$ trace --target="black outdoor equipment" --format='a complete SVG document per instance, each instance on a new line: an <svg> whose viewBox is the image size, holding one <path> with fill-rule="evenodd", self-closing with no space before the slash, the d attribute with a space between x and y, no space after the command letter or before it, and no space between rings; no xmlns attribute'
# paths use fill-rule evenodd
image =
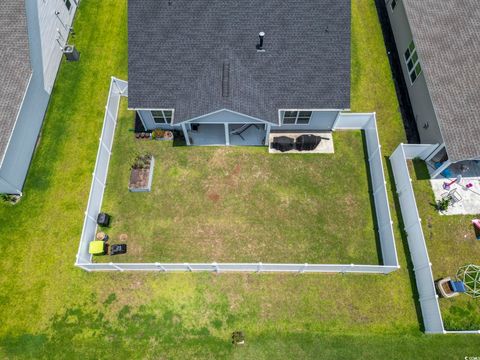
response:
<svg viewBox="0 0 480 360"><path fill-rule="evenodd" d="M110 223L111 218L110 215L109 215L105 213L99 213L98 217L97 218L97 224L100 226L104 227L108 227Z"/></svg>
<svg viewBox="0 0 480 360"><path fill-rule="evenodd" d="M127 251L127 245L125 244L114 244L110 246L110 255L125 254Z"/></svg>
<svg viewBox="0 0 480 360"><path fill-rule="evenodd" d="M313 135L309 134L311 135L303 135L299 136L296 140L295 145L296 150L301 151L311 151L315 149L321 141L321 137Z"/></svg>
<svg viewBox="0 0 480 360"><path fill-rule="evenodd" d="M281 136L279 137L274 137L271 146L274 149L284 152L292 150L294 147L294 139L285 136Z"/></svg>

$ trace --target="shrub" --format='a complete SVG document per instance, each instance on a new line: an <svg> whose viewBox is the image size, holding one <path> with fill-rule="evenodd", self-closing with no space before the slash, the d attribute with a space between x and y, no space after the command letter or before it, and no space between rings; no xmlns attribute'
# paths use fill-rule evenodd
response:
<svg viewBox="0 0 480 360"><path fill-rule="evenodd" d="M441 211L446 211L450 205L451 203L451 199L447 197L445 198L440 199L442 200L438 200L436 205L438 210Z"/></svg>

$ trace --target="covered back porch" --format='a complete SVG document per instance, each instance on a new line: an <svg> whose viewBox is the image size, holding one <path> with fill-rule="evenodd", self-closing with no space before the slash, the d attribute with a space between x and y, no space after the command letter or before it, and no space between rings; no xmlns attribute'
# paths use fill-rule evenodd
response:
<svg viewBox="0 0 480 360"><path fill-rule="evenodd" d="M187 121L181 124L187 145L202 146L262 146L267 145L268 137L272 124L227 110L223 110L218 112Z"/></svg>

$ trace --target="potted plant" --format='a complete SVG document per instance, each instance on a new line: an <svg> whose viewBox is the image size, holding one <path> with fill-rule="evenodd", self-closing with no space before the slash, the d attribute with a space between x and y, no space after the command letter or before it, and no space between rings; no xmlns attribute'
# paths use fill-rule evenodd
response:
<svg viewBox="0 0 480 360"><path fill-rule="evenodd" d="M232 343L235 345L243 345L245 342L245 336L243 332L241 331L236 331L232 333Z"/></svg>
<svg viewBox="0 0 480 360"><path fill-rule="evenodd" d="M152 139L159 140L161 140L164 136L165 131L161 129L154 129L152 133Z"/></svg>
<svg viewBox="0 0 480 360"><path fill-rule="evenodd" d="M174 136L172 131L165 131L164 134L164 139L167 140L173 140L173 138Z"/></svg>
<svg viewBox="0 0 480 360"><path fill-rule="evenodd" d="M436 204L437 210L442 211L446 211L450 205L451 204L451 200L449 197L445 197L439 200L438 200Z"/></svg>

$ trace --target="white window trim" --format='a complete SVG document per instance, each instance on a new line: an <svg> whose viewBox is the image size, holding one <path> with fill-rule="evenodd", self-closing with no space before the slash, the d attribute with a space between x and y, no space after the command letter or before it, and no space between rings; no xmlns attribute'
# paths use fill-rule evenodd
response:
<svg viewBox="0 0 480 360"><path fill-rule="evenodd" d="M420 75L421 75L423 71L422 67L420 63L420 58L418 54L418 53L413 39L408 45L407 49L410 49L410 44L414 43L414 50L410 52L410 56L407 58L405 58L405 52L404 52L403 56L408 74L409 80L410 80L410 84L413 85ZM417 56L417 60L413 64L412 70L409 70L408 65L408 63L413 57L414 52ZM420 70L419 74L415 74L415 79L416 80L412 81L411 76L412 73L416 72L416 69L417 65L420 65Z"/></svg>
<svg viewBox="0 0 480 360"><path fill-rule="evenodd" d="M282 123L282 125L289 125L304 126L309 125L313 114L313 112L312 110L294 109L289 109L287 110L283 110L283 116L281 117ZM311 114L309 118L308 123L304 124L298 124L298 120L300 112L304 112L306 111L311 112ZM295 123L290 123L286 124L284 123L285 113L288 112L296 112L297 114L296 113Z"/></svg>
<svg viewBox="0 0 480 360"><path fill-rule="evenodd" d="M170 125L173 123L174 115L174 109L150 109L151 114L154 124L161 125L163 124ZM171 122L167 122L159 123L155 121L155 117L153 114L154 111L161 111L164 119L165 121L166 115L165 117L164 111L171 111L172 113L170 121Z"/></svg>

